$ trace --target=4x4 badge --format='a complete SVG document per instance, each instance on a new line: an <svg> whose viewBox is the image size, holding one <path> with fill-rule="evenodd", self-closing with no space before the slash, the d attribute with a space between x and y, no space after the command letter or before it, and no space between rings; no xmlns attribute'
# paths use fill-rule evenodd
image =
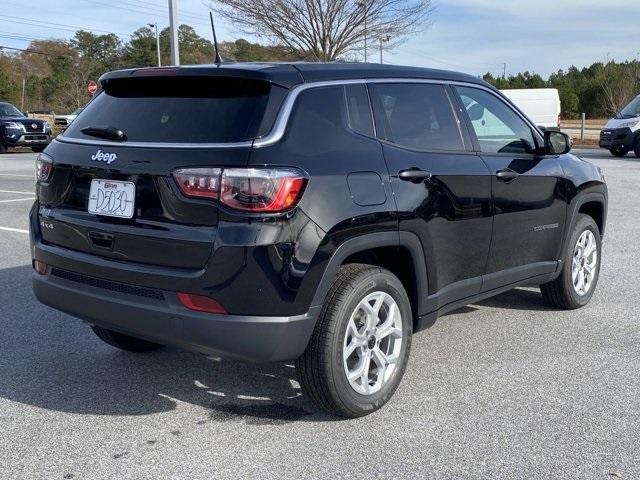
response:
<svg viewBox="0 0 640 480"><path fill-rule="evenodd" d="M98 161L102 161L108 163L106 164L110 164L117 160L117 154L113 153L101 152L103 151L99 150L91 157L91 160Z"/></svg>

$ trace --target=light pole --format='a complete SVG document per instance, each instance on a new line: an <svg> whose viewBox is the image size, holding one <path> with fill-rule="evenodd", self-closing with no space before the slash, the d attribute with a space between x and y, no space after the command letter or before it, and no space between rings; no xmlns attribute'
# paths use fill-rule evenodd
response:
<svg viewBox="0 0 640 480"><path fill-rule="evenodd" d="M366 64L367 60L367 4L366 0L362 0L357 3L359 7L363 8L364 12L364 61Z"/></svg>
<svg viewBox="0 0 640 480"><path fill-rule="evenodd" d="M383 62L383 43L389 42L390 38L389 34L384 37L380 37L379 39L380 51L380 64L384 63Z"/></svg>
<svg viewBox="0 0 640 480"><path fill-rule="evenodd" d="M175 66L180 66L179 48L178 41L177 8L177 4L176 0L168 0L169 5L170 33L170 42L171 60L171 64Z"/></svg>
<svg viewBox="0 0 640 480"><path fill-rule="evenodd" d="M155 28L156 43L157 51L157 63L158 67L161 67L161 59L160 42L157 23L153 24L151 23L147 25L152 28Z"/></svg>

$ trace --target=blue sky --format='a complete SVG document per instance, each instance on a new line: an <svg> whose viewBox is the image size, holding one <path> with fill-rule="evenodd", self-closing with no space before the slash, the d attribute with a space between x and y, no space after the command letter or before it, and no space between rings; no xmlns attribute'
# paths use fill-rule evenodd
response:
<svg viewBox="0 0 640 480"><path fill-rule="evenodd" d="M386 62L458 70L473 74L480 74L489 71L497 75L502 73L503 63L507 64L508 74L528 70L547 76L553 71L573 65L580 67L609 58L620 60L640 58L640 0L437 0L431 26L394 50L384 54ZM119 33L125 41L132 31L147 23L158 22L161 28L167 25L167 0L42 0L31 4L33 8L16 8L16 0L0 0L0 45L21 48L26 47L30 40L52 37L69 38L78 27L100 33L107 31ZM180 22L190 24L203 36L210 37L207 0L178 0ZM231 40L239 37L230 25L219 22L219 40ZM370 60L378 61L376 48Z"/></svg>

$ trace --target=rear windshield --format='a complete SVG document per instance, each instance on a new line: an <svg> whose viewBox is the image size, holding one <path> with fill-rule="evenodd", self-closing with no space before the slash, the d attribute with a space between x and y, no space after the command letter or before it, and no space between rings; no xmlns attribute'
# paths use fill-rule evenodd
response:
<svg viewBox="0 0 640 480"><path fill-rule="evenodd" d="M96 139L81 132L84 127L114 127L123 131L130 142L182 143L222 143L246 141L257 137L264 126L262 121L268 104L271 85L267 82L243 79L201 76L203 77L150 77L115 79L108 82L101 93L85 108L65 133L65 137Z"/></svg>

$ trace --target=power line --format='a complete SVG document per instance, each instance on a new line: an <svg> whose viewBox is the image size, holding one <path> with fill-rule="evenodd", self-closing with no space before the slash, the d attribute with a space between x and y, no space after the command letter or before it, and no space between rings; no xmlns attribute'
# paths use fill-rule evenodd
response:
<svg viewBox="0 0 640 480"><path fill-rule="evenodd" d="M0 21L16 23L35 26L44 26L55 29L71 31L75 32L77 29L86 30L108 34L113 33L120 36L126 36L130 37L132 35L128 34L114 32L75 25L51 22L28 18L0 14ZM69 28L55 28L57 27L71 27ZM26 21L31 23L25 23L20 21ZM8 19L10 20L3 20Z"/></svg>
<svg viewBox="0 0 640 480"><path fill-rule="evenodd" d="M31 49L23 49L12 47L11 47L0 45L0 50L6 49L9 50L19 51L28 53L32 53L46 56L64 58L68 57L69 58L74 58L70 55L60 54L52 54Z"/></svg>
<svg viewBox="0 0 640 480"><path fill-rule="evenodd" d="M52 40L51 38L35 37L28 37L23 35L15 34L11 32L3 32L5 33L0 33L0 38L6 38L14 40L29 41L43 41Z"/></svg>
<svg viewBox="0 0 640 480"><path fill-rule="evenodd" d="M487 70L493 70L494 67L490 67L486 65L482 66L478 64L460 64L454 63L440 59L436 57L419 52L412 49L405 49L413 55L424 58L433 62L450 67L455 68L465 69L474 68L480 70L486 69Z"/></svg>
<svg viewBox="0 0 640 480"><path fill-rule="evenodd" d="M136 13L159 18L159 16L168 17L168 9L165 9L156 4L151 4L146 6L124 2L120 0L86 0L92 3L103 6L107 6ZM204 27L208 27L209 23L206 21L206 17L193 13L186 12L179 9L178 12L178 17L187 21L187 23ZM232 25L224 21L219 21L219 23L232 27ZM156 5L155 7L149 6L150 5ZM138 2L143 0L134 0Z"/></svg>
<svg viewBox="0 0 640 480"><path fill-rule="evenodd" d="M121 3L116 0L103 1L97 0L87 0L93 3L104 6L116 7L116 8L142 14L160 16L158 15L167 16L168 14L168 10L158 7L154 7L132 4L128 2L124 3ZM181 17L195 20L203 22L203 17L198 15L181 13Z"/></svg>

